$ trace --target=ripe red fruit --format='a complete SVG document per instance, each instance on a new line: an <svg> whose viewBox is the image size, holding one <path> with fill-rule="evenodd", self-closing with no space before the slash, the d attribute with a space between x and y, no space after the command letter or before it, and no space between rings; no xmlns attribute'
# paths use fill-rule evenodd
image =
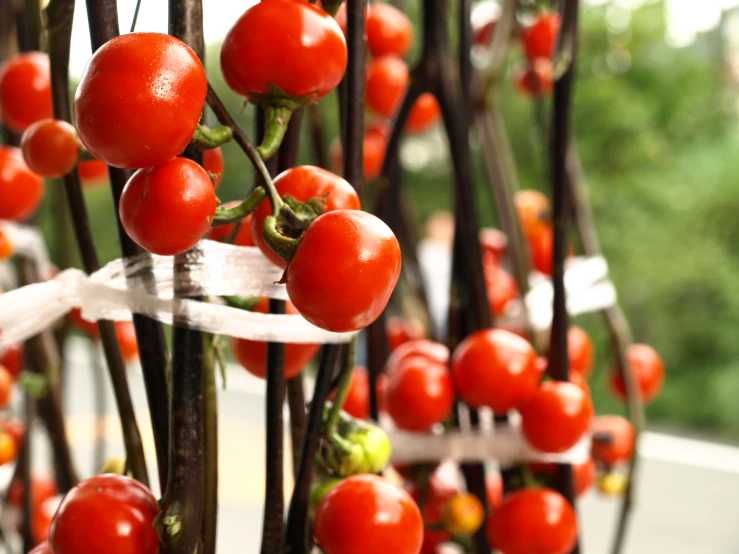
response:
<svg viewBox="0 0 739 554"><path fill-rule="evenodd" d="M335 20L321 9L305 0L266 0L253 5L238 19L225 38L221 51L221 67L228 86L253 103L265 105L282 101L287 98L303 103L313 103L336 87L344 76L347 63L347 49L344 36Z"/></svg>
<svg viewBox="0 0 739 554"><path fill-rule="evenodd" d="M74 122L82 142L95 157L110 165L121 168L146 168L164 164L179 155L189 143L199 122L204 105L207 89L205 70L194 52L182 41L167 34L138 32L120 36L109 41L94 53L83 74L75 96L73 108Z"/></svg>
<svg viewBox="0 0 739 554"><path fill-rule="evenodd" d="M33 507L38 506L47 499L58 495L58 489L55 481L47 474L34 471L31 476L31 503ZM11 484L8 491L8 498L10 503L17 508L21 508L23 499L24 489L24 483L19 479L14 479Z"/></svg>
<svg viewBox="0 0 739 554"><path fill-rule="evenodd" d="M231 343L232 351L237 361L250 373L262 379L266 378L266 365L267 343L259 341L253 341L233 337ZM289 380L299 374L313 357L321 346L317 344L291 344L285 346L285 361L284 365L285 379ZM262 298L253 311L260 313L268 313L268 298ZM286 314L297 314L297 311L291 302L286 302Z"/></svg>
<svg viewBox="0 0 739 554"><path fill-rule="evenodd" d="M44 191L44 180L29 168L24 160L20 149L6 146L0 146L0 199L0 219L23 221L32 215L38 207L43 197Z"/></svg>
<svg viewBox="0 0 739 554"><path fill-rule="evenodd" d="M366 131L363 140L363 164L364 180L369 181L376 179L381 173L384 161L389 131L387 127L383 125L371 125ZM343 166L343 154L340 142L338 138L332 143L329 154L331 162L336 171L340 172Z"/></svg>
<svg viewBox="0 0 739 554"><path fill-rule="evenodd" d="M550 59L544 58L537 58L531 62L529 66L519 66L514 71L514 80L519 91L525 96L533 97L544 96L549 96L553 92L554 84L553 65Z"/></svg>
<svg viewBox="0 0 739 554"><path fill-rule="evenodd" d="M93 477L76 485L64 498L52 523L49 541L54 554L142 554L158 554L160 543L153 521L159 512L155 499L148 489L133 479L123 476L107 474Z"/></svg>
<svg viewBox="0 0 739 554"><path fill-rule="evenodd" d="M539 234L528 236L528 241L532 267L545 275L552 275L553 250L553 245L554 239L553 232L553 228L549 227Z"/></svg>
<svg viewBox="0 0 739 554"><path fill-rule="evenodd" d="M193 161L183 158L176 158L162 165L137 171L125 185L120 199L119 212L122 224L128 235L138 244L150 252L162 255L175 255L185 252L195 246L208 231L217 207L217 201L211 179L203 168Z"/></svg>
<svg viewBox="0 0 739 554"><path fill-rule="evenodd" d="M19 376L23 369L23 347L21 343L10 345L0 357L0 365L4 366L12 375L15 379Z"/></svg>
<svg viewBox="0 0 739 554"><path fill-rule="evenodd" d="M0 432L0 466L13 461L17 459L18 449L14 437L5 432Z"/></svg>
<svg viewBox="0 0 739 554"><path fill-rule="evenodd" d="M657 352L650 346L643 344L631 344L627 351L628 366L634 378L643 401L649 402L655 399L661 390L665 379L665 370L663 361ZM626 400L626 390L623 378L619 372L614 370L611 374L611 388L618 398Z"/></svg>
<svg viewBox="0 0 739 554"><path fill-rule="evenodd" d="M409 71L407 63L403 60L394 56L383 56L370 61L367 67L366 80L366 98L367 106L376 114L389 119L396 113L402 102L408 86L409 78Z"/></svg>
<svg viewBox="0 0 739 554"><path fill-rule="evenodd" d="M33 521L33 533L35 542L38 543L48 541L51 524L62 498L58 495L45 500L34 508L32 515Z"/></svg>
<svg viewBox="0 0 739 554"><path fill-rule="evenodd" d="M389 348L391 352L401 345L409 341L425 339L427 337L426 330L422 323L416 319L409 319L401 317L393 317L388 320L386 324L386 332Z"/></svg>
<svg viewBox="0 0 739 554"><path fill-rule="evenodd" d="M486 477L486 490L489 508L492 510L498 507L502 504L504 494L502 478L500 472L496 471L488 473Z"/></svg>
<svg viewBox="0 0 739 554"><path fill-rule="evenodd" d="M388 375L392 373L403 363L407 360L412 358L419 357L429 362L435 362L442 365L447 365L449 360L449 350L446 345L438 342L424 339L418 340L411 340L402 344L392 351L386 363L385 371Z"/></svg>
<svg viewBox="0 0 739 554"><path fill-rule="evenodd" d="M568 331L568 343L569 363L570 369L580 373L587 378L592 372L594 360L594 347L592 341L587 333L582 328L572 325Z"/></svg>
<svg viewBox="0 0 739 554"><path fill-rule="evenodd" d="M515 206L518 216L520 225L524 235L530 237L541 234L550 228L552 224L551 219L552 215L550 201L544 194L539 191L533 190L523 190L516 192L514 199Z"/></svg>
<svg viewBox="0 0 739 554"><path fill-rule="evenodd" d="M510 332L499 329L480 330L469 336L458 345L453 354L452 361L452 370L459 395L470 405L474 407L487 406L500 415L520 406L534 395L539 384L540 374L536 367L536 355L532 346L524 339Z"/></svg>
<svg viewBox="0 0 739 554"><path fill-rule="evenodd" d="M494 263L499 264L506 254L508 243L507 236L500 230L493 228L482 228L479 233L479 239L483 254L483 262Z"/></svg>
<svg viewBox="0 0 739 554"><path fill-rule="evenodd" d="M411 431L426 431L432 426L445 420L451 412L454 402L454 383L447 366L417 358L412 358L402 363L388 376L387 397L387 411L399 428Z"/></svg>
<svg viewBox="0 0 739 554"><path fill-rule="evenodd" d="M517 298L519 294L517 283L511 274L496 264L492 264L489 262L484 265L488 298L491 310L497 318L503 315L509 302Z"/></svg>
<svg viewBox="0 0 739 554"><path fill-rule="evenodd" d="M31 170L47 178L58 178L71 172L77 162L80 149L76 131L70 124L62 120L50 119L45 119L36 122L26 129L21 140L21 150L25 161Z"/></svg>
<svg viewBox="0 0 739 554"><path fill-rule="evenodd" d="M203 166L206 171L213 176L213 184L215 188L218 188L222 180L224 169L224 159L221 146L213 149L207 149L203 151Z"/></svg>
<svg viewBox="0 0 739 554"><path fill-rule="evenodd" d="M122 357L125 363L129 363L138 357L139 351L134 326L132 322L128 321L118 321L114 323L114 325Z"/></svg>
<svg viewBox="0 0 739 554"><path fill-rule="evenodd" d="M97 160L90 160L88 161L83 161L78 163L77 167L80 178L82 181L83 186L92 186L101 182L108 178L108 167L104 162Z"/></svg>
<svg viewBox="0 0 739 554"><path fill-rule="evenodd" d="M22 420L15 418L6 419L0 419L0 431L4 432L11 436L15 444L17 451L20 451L26 434L26 426Z"/></svg>
<svg viewBox="0 0 739 554"><path fill-rule="evenodd" d="M431 93L424 93L417 99L410 112L405 128L409 133L416 134L422 133L429 129L437 123L441 116L441 110L437 100Z"/></svg>
<svg viewBox="0 0 739 554"><path fill-rule="evenodd" d="M586 492L592 488L596 481L597 477L597 473L595 461L591 456L586 461L580 464L574 464L572 467L574 482L575 493L577 497L581 496Z"/></svg>
<svg viewBox="0 0 739 554"><path fill-rule="evenodd" d="M610 466L620 463L626 463L630 461L633 455L635 443L635 432L631 423L626 419L617 415L605 415L596 417L593 424L592 455L594 459L603 464Z"/></svg>
<svg viewBox="0 0 739 554"><path fill-rule="evenodd" d="M569 382L547 381L542 384L534 395L521 409L523 434L531 446L542 452L555 453L563 452L575 446L592 424L594 410L591 399L582 388Z"/></svg>
<svg viewBox="0 0 739 554"><path fill-rule="evenodd" d="M369 394L369 377L366 368L362 367L356 367L353 371L348 393L343 406L343 410L350 415L358 419L368 419L370 415ZM387 388L387 379L386 375L380 374L377 380L377 398L379 411L385 411Z"/></svg>
<svg viewBox="0 0 739 554"><path fill-rule="evenodd" d="M47 54L40 52L27 52L18 54L6 62L0 69L0 112L3 121L8 128L17 133L21 133L36 121L53 117L53 112L50 77L50 66Z"/></svg>
<svg viewBox="0 0 739 554"><path fill-rule="evenodd" d="M576 543L578 526L575 512L567 500L560 494L550 489L537 488L519 490L509 495L498 509L494 511L487 524L487 535L490 542L504 554L530 554L535 553L558 554L569 554Z"/></svg>
<svg viewBox="0 0 739 554"><path fill-rule="evenodd" d="M423 522L419 508L406 492L378 476L372 475L356 475L341 481L330 490L318 505L314 522L314 531L317 542L325 554L364 554L370 552L391 552L395 554L418 554L423 540Z"/></svg>
<svg viewBox="0 0 739 554"><path fill-rule="evenodd" d="M377 217L359 210L339 210L325 213L316 219L303 234L301 242L287 269L285 276L288 295L299 312L311 323L326 330L338 332L354 331L365 327L377 319L386 306L399 278L401 266L401 254L398 241L388 226Z"/></svg>
<svg viewBox="0 0 739 554"><path fill-rule="evenodd" d="M422 508L422 514L425 525L424 531L423 544L421 550L421 554L432 554L443 543L447 542L451 539L451 535L447 530L443 528L443 521L444 509L447 503L457 492L455 491L448 495L439 495L429 494Z"/></svg>
<svg viewBox="0 0 739 554"><path fill-rule="evenodd" d="M52 554L49 546L48 542L42 542L44 543L38 545L27 554Z"/></svg>
<svg viewBox="0 0 739 554"><path fill-rule="evenodd" d="M561 24L560 15L555 12L541 14L532 25L523 29L521 36L526 56L531 60L538 58L546 58L550 59L553 57Z"/></svg>
<svg viewBox="0 0 739 554"><path fill-rule="evenodd" d="M7 406L12 396L13 388L13 375L4 366L0 365L0 409L1 409Z"/></svg>
<svg viewBox="0 0 739 554"><path fill-rule="evenodd" d="M371 4L367 16L366 24L367 42L370 53L374 57L389 55L404 57L410 49L413 38L413 27L407 16L397 8L389 4L376 2Z"/></svg>
<svg viewBox="0 0 739 554"><path fill-rule="evenodd" d="M253 214L249 214L246 218L243 219L233 243L238 246L257 246L252 235L251 223ZM227 242L233 233L236 223L223 225L212 227L208 234L208 239L221 242ZM241 201L234 201L225 204L226 207L233 207L239 204Z"/></svg>
<svg viewBox="0 0 739 554"><path fill-rule="evenodd" d="M77 308L73 308L68 314L68 318L71 325L77 328L86 334L92 339L95 340L99 338L99 329L97 323L93 321L89 321L83 318L81 314L81 309Z"/></svg>

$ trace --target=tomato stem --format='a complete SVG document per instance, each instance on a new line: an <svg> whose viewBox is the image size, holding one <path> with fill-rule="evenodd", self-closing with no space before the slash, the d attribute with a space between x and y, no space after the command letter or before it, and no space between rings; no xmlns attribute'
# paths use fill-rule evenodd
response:
<svg viewBox="0 0 739 554"><path fill-rule="evenodd" d="M247 298L239 296L231 295L221 296L228 306L240 309L247 311L253 311L256 307L261 299L258 297Z"/></svg>
<svg viewBox="0 0 739 554"><path fill-rule="evenodd" d="M279 232L277 228L277 218L274 216L269 216L265 219L262 231L264 239L268 246L284 260L289 263L296 251L301 240L288 237Z"/></svg>
<svg viewBox="0 0 739 554"><path fill-rule="evenodd" d="M258 206L267 196L265 189L261 187L256 187L249 196L238 205L231 207L227 207L223 205L217 207L212 226L218 226L233 223L242 219L254 211Z"/></svg>
<svg viewBox="0 0 739 554"><path fill-rule="evenodd" d="M262 159L266 160L272 157L279 149L287 130L292 113L292 108L280 106L264 106L265 122L265 126L264 137L261 144L257 149Z"/></svg>
<svg viewBox="0 0 739 554"><path fill-rule="evenodd" d="M203 125L198 125L191 141L191 144L200 149L214 149L232 140L233 138L233 131L228 125L221 125L214 129L210 129Z"/></svg>
<svg viewBox="0 0 739 554"><path fill-rule="evenodd" d="M327 437L331 437L336 431L340 414L349 392L355 363L356 337L350 342L343 360L342 368L338 383L336 395L332 405L325 425L324 432Z"/></svg>

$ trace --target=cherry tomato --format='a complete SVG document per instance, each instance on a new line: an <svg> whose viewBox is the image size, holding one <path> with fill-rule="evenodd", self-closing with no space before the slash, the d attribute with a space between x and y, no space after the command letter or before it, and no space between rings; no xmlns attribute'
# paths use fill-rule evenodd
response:
<svg viewBox="0 0 739 554"><path fill-rule="evenodd" d="M383 56L370 61L367 67L366 82L366 99L367 105L375 114L387 118L391 118L401 105L407 89L409 80L409 70L406 62L396 56Z"/></svg>
<svg viewBox="0 0 739 554"><path fill-rule="evenodd" d="M33 529L34 541L37 543L48 541L51 524L54 517L61 502L62 496L55 496L46 499L34 508L33 513Z"/></svg>
<svg viewBox="0 0 739 554"><path fill-rule="evenodd" d="M452 356L452 370L459 395L472 407L487 406L497 413L503 414L529 400L535 393L539 383L540 375L536 367L536 355L532 346L524 339L510 332L499 329L480 330L469 336L458 345Z"/></svg>
<svg viewBox="0 0 739 554"><path fill-rule="evenodd" d="M336 87L342 79L346 69L348 56L344 35L335 20L320 8L304 0L266 0L253 5L237 21L227 34L221 49L221 67L228 86L253 103L266 105L287 98L303 103L313 103Z"/></svg>
<svg viewBox="0 0 739 554"><path fill-rule="evenodd" d="M500 230L493 228L485 228L480 230L479 235L479 239L483 254L483 261L493 262L500 264L501 260L505 257L507 251L508 241L507 236Z"/></svg>
<svg viewBox="0 0 739 554"><path fill-rule="evenodd" d="M366 131L363 140L363 164L364 180L369 181L376 179L381 173L384 161L389 131L386 126L372 125ZM337 171L341 171L343 164L343 154L341 144L338 138L332 144L330 150L331 163Z"/></svg>
<svg viewBox="0 0 739 554"><path fill-rule="evenodd" d="M63 499L51 526L49 541L54 554L136 554L158 554L160 544L153 522L159 511L154 497L148 489L133 479L123 476L108 474L95 476L76 485Z"/></svg>
<svg viewBox="0 0 739 554"><path fill-rule="evenodd" d="M283 172L274 179L275 188L281 197L288 195L299 201L304 202L316 197L325 197L325 213L340 209L347 210L359 210L361 206L358 195L347 181L335 174L320 168L306 165L291 168ZM262 231L265 219L273 213L270 203L265 200L254 211L251 223L252 235L257 245L269 260L279 267L285 268L287 263L268 247L263 237ZM271 2L276 0L267 0Z"/></svg>
<svg viewBox="0 0 739 554"><path fill-rule="evenodd" d="M4 232L0 231L0 260L6 260L13 256L15 250L13 245L10 241L7 236Z"/></svg>
<svg viewBox="0 0 739 554"><path fill-rule="evenodd" d="M530 445L542 452L555 453L563 452L575 446L592 424L594 409L590 398L580 387L568 382L548 381L541 384L534 396L521 408L522 426L523 433Z"/></svg>
<svg viewBox="0 0 739 554"><path fill-rule="evenodd" d="M572 325L568 331L568 343L569 363L570 369L581 373L584 377L588 377L592 371L594 360L594 347L592 341L587 333L582 328Z"/></svg>
<svg viewBox="0 0 739 554"><path fill-rule="evenodd" d="M213 186L217 189L222 180L224 169L224 159L221 146L214 149L207 149L203 151L203 166L206 171L213 176Z"/></svg>
<svg viewBox="0 0 739 554"><path fill-rule="evenodd" d="M246 218L243 219L233 243L238 246L257 246L252 235L251 223L253 214L249 214ZM227 242L233 233L236 223L232 224L222 225L216 227L212 227L208 234L209 239L221 242ZM225 204L226 207L233 207L239 204L241 201L234 201Z"/></svg>
<svg viewBox="0 0 739 554"><path fill-rule="evenodd" d="M108 167L104 162L97 160L87 160L78 163L77 167L80 178L82 181L83 186L93 186L108 179Z"/></svg>
<svg viewBox="0 0 739 554"><path fill-rule="evenodd" d="M487 533L489 541L504 554L528 554L535 553L558 554L569 554L576 543L578 526L576 515L572 507L564 497L555 491L541 488L519 490L510 494L498 509L494 511L487 524Z"/></svg>
<svg viewBox="0 0 739 554"><path fill-rule="evenodd" d="M69 312L68 317L70 324L83 332L91 338L96 341L99 337L99 330L97 322L88 321L82 317L81 309L75 308Z"/></svg>
<svg viewBox="0 0 739 554"><path fill-rule="evenodd" d="M150 252L162 255L175 255L191 250L208 231L216 211L217 201L212 182L206 171L199 164L184 158L176 158L162 165L137 171L126 184L122 192L119 207L120 222L129 236L138 244Z"/></svg>
<svg viewBox="0 0 739 554"><path fill-rule="evenodd" d="M551 228L552 224L551 217L552 217L551 206L548 198L541 192L534 190L522 190L515 193L514 202L522 230L525 236L530 237L542 234Z"/></svg>
<svg viewBox="0 0 739 554"><path fill-rule="evenodd" d="M538 58L532 61L530 65L517 67L514 71L514 80L519 92L528 97L548 96L552 94L554 86L553 64L548 58Z"/></svg>
<svg viewBox="0 0 739 554"><path fill-rule="evenodd" d="M399 317L395 317L388 320L386 326L386 333L389 346L391 352L408 341L425 339L427 336L425 328L419 320L415 319L410 319Z"/></svg>
<svg viewBox="0 0 739 554"><path fill-rule="evenodd" d="M317 507L314 526L316 540L325 554L363 554L369 552L391 552L395 554L418 554L423 538L423 522L419 508L406 492L378 476L372 475L357 475L345 479L332 488Z"/></svg>
<svg viewBox="0 0 739 554"><path fill-rule="evenodd" d="M431 93L424 93L417 99L410 112L405 128L409 133L416 134L424 132L434 126L439 120L441 116L441 110L437 100Z"/></svg>
<svg viewBox="0 0 739 554"><path fill-rule="evenodd" d="M552 275L553 252L554 240L553 229L550 227L539 234L528 236L528 241L532 267L545 275Z"/></svg>
<svg viewBox="0 0 739 554"><path fill-rule="evenodd" d="M12 438L16 446L16 450L19 451L22 446L26 433L26 428L25 424L22 420L15 418L2 418L0 421L0 431L9 434Z"/></svg>
<svg viewBox="0 0 739 554"><path fill-rule="evenodd" d="M407 360L412 358L419 357L429 362L435 362L441 365L447 365L449 360L449 350L446 345L430 340L423 339L419 340L411 340L402 344L392 351L386 363L385 371L388 375L392 373L403 363Z"/></svg>
<svg viewBox="0 0 739 554"><path fill-rule="evenodd" d="M632 373L643 401L649 402L655 399L661 390L665 379L665 370L663 361L657 352L650 346L643 344L632 344L627 351L627 358L629 369ZM619 372L614 370L611 374L611 388L618 398L626 400L626 390L623 378Z"/></svg>
<svg viewBox="0 0 739 554"><path fill-rule="evenodd" d="M496 25L500 17L500 7L492 1L478 2L473 8L471 18L473 37L473 44L484 47L489 47L491 44Z"/></svg>
<svg viewBox="0 0 739 554"><path fill-rule="evenodd" d="M486 491L489 508L492 510L502 505L504 492L501 472L495 471L493 472L489 472L486 477Z"/></svg>
<svg viewBox="0 0 739 554"><path fill-rule="evenodd" d="M260 341L254 341L233 337L231 343L232 351L237 361L250 373L262 379L266 378L266 367L267 343ZM285 346L285 361L284 365L285 379L289 380L299 374L314 356L321 346L317 344L290 343ZM260 313L268 313L268 298L262 298L253 311ZM297 314L298 312L291 302L286 302L286 314Z"/></svg>
<svg viewBox="0 0 739 554"><path fill-rule="evenodd" d="M591 391L586 379L583 374L577 371L569 371L569 381L573 384L579 387L584 390L589 397L591 397Z"/></svg>
<svg viewBox="0 0 739 554"><path fill-rule="evenodd" d="M45 119L36 122L26 129L21 140L21 150L25 161L31 170L47 178L56 178L61 177L71 172L78 160L80 148L78 138L74 127L65 121L54 119Z"/></svg>
<svg viewBox="0 0 739 554"><path fill-rule="evenodd" d="M387 409L389 414L400 429L412 431L426 431L432 426L445 420L451 412L454 402L454 386L452 377L447 367L438 363L426 361L420 358L412 358L404 362L389 375L387 390Z"/></svg>
<svg viewBox="0 0 739 554"><path fill-rule="evenodd" d="M47 54L40 52L19 53L0 67L0 113L5 124L8 128L17 133L21 133L36 121L53 117L53 112L50 77L50 66Z"/></svg>
<svg viewBox="0 0 739 554"><path fill-rule="evenodd" d="M489 261L484 267L486 279L487 290L490 307L496 317L500 317L505 313L508 303L515 299L519 296L518 286L514 278L504 269L496 264L491 264Z"/></svg>
<svg viewBox="0 0 739 554"><path fill-rule="evenodd" d="M523 29L521 37L526 55L531 60L539 58L546 58L551 59L554 54L561 23L559 14L555 12L541 14L532 25Z"/></svg>
<svg viewBox="0 0 739 554"><path fill-rule="evenodd" d="M617 415L606 415L596 417L593 424L592 454L594 459L607 466L611 466L621 463L629 462L633 455L635 443L635 432L633 427L627 419Z"/></svg>
<svg viewBox="0 0 739 554"><path fill-rule="evenodd" d="M370 414L369 397L369 377L366 368L362 367L356 367L353 372L348 394L342 409L355 418L364 420L369 419ZM377 380L377 398L379 411L385 411L385 400L387 392L387 379L386 375L380 374Z"/></svg>
<svg viewBox="0 0 739 554"><path fill-rule="evenodd" d="M13 390L13 383L14 381L13 376L8 369L0 365L0 409L6 407L10 401Z"/></svg>
<svg viewBox="0 0 739 554"><path fill-rule="evenodd" d="M47 474L34 471L31 476L31 503L33 507L38 506L48 498L55 497L58 493L58 489L55 481ZM24 483L19 479L14 479L11 484L8 491L8 498L10 503L14 506L20 509L22 506L24 490Z"/></svg>
<svg viewBox="0 0 739 554"><path fill-rule="evenodd" d="M286 271L286 286L289 297L303 317L318 327L337 332L358 330L374 322L386 306L398 280L401 268L401 254L398 241L388 226L378 218L366 212L355 210L338 210L325 213L317 218L304 233L299 246Z"/></svg>
<svg viewBox="0 0 739 554"><path fill-rule="evenodd" d="M128 321L118 321L114 323L116 334L119 344L121 354L125 363L129 363L138 357L139 351L134 326L132 322Z"/></svg>
<svg viewBox="0 0 739 554"><path fill-rule="evenodd" d="M170 35L138 32L123 35L109 41L94 53L85 69L75 96L73 108L74 122L82 142L95 157L114 167L125 168L146 168L164 164L179 155L189 143L198 125L205 102L207 87L206 75L202 64L195 54L185 43Z"/></svg>
<svg viewBox="0 0 739 554"><path fill-rule="evenodd" d="M0 146L0 199L0 219L23 221L31 216L37 209L43 197L44 191L44 180L29 168L24 160L20 149L6 146Z"/></svg>
<svg viewBox="0 0 739 554"><path fill-rule="evenodd" d="M444 526L454 537L468 537L474 534L480 527L484 521L485 513L483 506L479 499L475 495L468 493L458 495L447 501L444 510Z"/></svg>
<svg viewBox="0 0 739 554"><path fill-rule="evenodd" d="M596 481L597 475L595 460L591 457L581 464L574 464L572 467L575 489L575 493L577 497L581 496L593 487Z"/></svg>
<svg viewBox="0 0 739 554"><path fill-rule="evenodd" d="M27 554L52 554L48 542L42 542L44 543L38 545Z"/></svg>
<svg viewBox="0 0 739 554"><path fill-rule="evenodd" d="M4 366L16 379L19 376L23 369L24 362L23 361L23 347L21 343L17 343L8 347L0 357L0 365Z"/></svg>
<svg viewBox="0 0 739 554"><path fill-rule="evenodd" d="M456 494L455 492L448 496L436 496L430 493L428 498L422 508L422 515L425 524L423 542L421 550L421 554L432 554L442 544L450 540L452 537L450 532L443 528L443 521L444 509L448 500Z"/></svg>
<svg viewBox="0 0 739 554"><path fill-rule="evenodd" d="M413 39L413 27L407 16L397 8L389 4L376 2L371 4L367 17L366 23L367 45L372 56L376 58L381 56L390 55L403 57L409 52Z"/></svg>
<svg viewBox="0 0 739 554"><path fill-rule="evenodd" d="M0 432L0 466L13 461L17 458L18 448L14 438L10 433L2 431L4 432Z"/></svg>

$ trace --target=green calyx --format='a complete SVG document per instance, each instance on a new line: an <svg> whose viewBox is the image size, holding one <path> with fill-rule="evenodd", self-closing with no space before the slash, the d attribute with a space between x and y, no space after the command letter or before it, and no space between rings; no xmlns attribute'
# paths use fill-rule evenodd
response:
<svg viewBox="0 0 739 554"><path fill-rule="evenodd" d="M257 151L264 160L268 159L276 153L282 143L284 137L294 108L275 106L268 106L264 108L265 116L265 127L264 138L261 145L257 147Z"/></svg>
<svg viewBox="0 0 739 554"><path fill-rule="evenodd" d="M277 217L270 216L265 219L262 234L267 245L284 260L289 263L296 251L303 233L313 221L325 211L325 197L314 197L305 202L301 202L289 195L285 195Z"/></svg>
<svg viewBox="0 0 739 554"><path fill-rule="evenodd" d="M267 197L267 193L263 187L256 187L249 196L238 205L231 207L221 205L217 207L212 226L218 226L233 223L242 219L254 211L263 200Z"/></svg>

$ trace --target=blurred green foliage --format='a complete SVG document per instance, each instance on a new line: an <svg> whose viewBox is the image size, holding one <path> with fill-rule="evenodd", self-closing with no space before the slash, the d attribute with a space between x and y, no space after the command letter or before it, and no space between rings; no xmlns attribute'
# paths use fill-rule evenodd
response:
<svg viewBox="0 0 739 554"><path fill-rule="evenodd" d="M726 86L720 34L714 31L683 50L670 47L665 41L664 7L654 2L632 13L610 5L584 8L574 116L574 126L601 242L636 341L650 343L663 355L669 374L663 395L647 409L652 420L709 428L739 436L739 343L735 334L739 328L739 248L739 217L735 214L739 192L734 163L739 146L735 108L736 92ZM532 102L516 94L509 78L501 86L503 109L523 188L547 189L543 138ZM404 180L420 223L433 211L450 207L451 169L439 132L408 140L405 147L434 151L425 167L406 171ZM106 262L119 255L109 192L105 187L86 191L98 247ZM599 411L622 409L608 396L605 375L610 363L601 317L591 314L578 320L596 339L598 358L592 385ZM218 196L224 201L241 197L252 185L252 169L235 144L225 145L226 171ZM217 45L207 52L211 79L233 113L253 137L251 110L225 86L219 74ZM484 224L495 224L494 208L480 160L474 159L480 192L479 210ZM337 133L337 107L332 95L320 103L329 142ZM308 133L303 135L301 161L313 160ZM52 230L51 218L42 218L54 251L60 238ZM523 57L516 47L510 58L511 67ZM47 209L60 200L51 194ZM57 217L61 210L48 210Z"/></svg>

